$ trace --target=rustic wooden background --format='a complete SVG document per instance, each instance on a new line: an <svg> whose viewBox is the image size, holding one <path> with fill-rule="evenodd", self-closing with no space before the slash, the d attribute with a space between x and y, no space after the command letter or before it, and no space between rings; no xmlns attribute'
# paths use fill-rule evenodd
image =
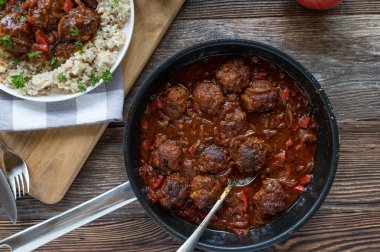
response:
<svg viewBox="0 0 380 252"><path fill-rule="evenodd" d="M166 35L127 99L125 110L128 111L131 99L144 78L163 60L174 53L194 43L217 38L245 38L264 42L284 50L302 62L317 78L329 96L338 118L341 137L340 163L334 184L325 202L314 218L287 241L267 250L270 251L380 251L380 63L380 1L372 0L346 0L339 8L325 12L317 12L306 10L296 5L294 0L237 0L233 1L221 0L193 0L187 2ZM19 211L20 223L14 226L8 222L4 212L0 209L0 238L3 238L77 205L127 180L122 151L123 123L110 125L93 152L64 199L57 205L45 205L31 198L27 197L17 202ZM146 215L138 203L134 203L71 233L41 248L42 251L175 251L181 243L165 232Z"/></svg>

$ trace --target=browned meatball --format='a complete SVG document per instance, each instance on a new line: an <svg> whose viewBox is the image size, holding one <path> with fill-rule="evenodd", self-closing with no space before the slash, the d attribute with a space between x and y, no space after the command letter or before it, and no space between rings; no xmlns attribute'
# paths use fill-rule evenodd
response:
<svg viewBox="0 0 380 252"><path fill-rule="evenodd" d="M63 43L59 43L55 48L54 51L54 55L59 58L67 59L74 53L76 49L75 45L70 43L64 42Z"/></svg>
<svg viewBox="0 0 380 252"><path fill-rule="evenodd" d="M181 115L186 111L188 102L189 94L184 88L177 86L175 87L170 87L167 92L167 93L164 98L164 103L163 112L171 118L174 119L178 118Z"/></svg>
<svg viewBox="0 0 380 252"><path fill-rule="evenodd" d="M237 105L231 105L232 107L231 109L227 111L220 123L221 130L228 136L235 136L239 134L243 130L245 126L247 121L246 118L246 113Z"/></svg>
<svg viewBox="0 0 380 252"><path fill-rule="evenodd" d="M281 184L276 180L272 180L266 179L268 180L264 180L262 186L259 191L255 194L254 199L257 206L257 209L260 214L264 216L268 216L272 217L284 210L287 195L283 189Z"/></svg>
<svg viewBox="0 0 380 252"><path fill-rule="evenodd" d="M32 44L31 39L32 36L30 26L26 22L22 22L21 19L22 15L18 13L10 13L1 19L0 24L0 37L2 40L1 45L8 51L12 53L17 55L22 54L30 50L31 44Z"/></svg>
<svg viewBox="0 0 380 252"><path fill-rule="evenodd" d="M50 31L57 28L58 23L65 14L62 7L64 4L64 0L37 0L37 3L29 8L28 16L33 22L33 24L39 28L42 28L48 31Z"/></svg>
<svg viewBox="0 0 380 252"><path fill-rule="evenodd" d="M216 77L217 81L221 84L226 92L239 93L243 91L250 83L251 72L249 67L245 65L244 59L239 58L234 59L230 60L220 66L216 73Z"/></svg>
<svg viewBox="0 0 380 252"><path fill-rule="evenodd" d="M270 81L264 80L259 80L252 83L251 86L246 89L244 93L241 97L243 107L249 112L267 112L273 110L276 106L278 101L279 95L277 89L275 89Z"/></svg>
<svg viewBox="0 0 380 252"><path fill-rule="evenodd" d="M167 177L163 184L158 192L159 201L162 206L167 209L180 208L184 206L189 197L190 192L188 183L186 179L177 174L172 175Z"/></svg>
<svg viewBox="0 0 380 252"><path fill-rule="evenodd" d="M212 145L204 149L199 158L196 162L195 164L196 166L196 170L205 173L217 173L221 171L225 168L226 168L226 164L225 163L226 157L223 150L219 147L215 145Z"/></svg>
<svg viewBox="0 0 380 252"><path fill-rule="evenodd" d="M241 172L248 173L256 172L260 170L264 167L267 157L269 153L269 145L262 139L252 136L247 136L249 137L237 138L233 139L231 142L232 153L232 157L237 167Z"/></svg>
<svg viewBox="0 0 380 252"><path fill-rule="evenodd" d="M221 88L217 85L210 83L201 83L199 84L198 84L193 93L194 108L201 111L205 113L214 115L218 113L221 107L225 100Z"/></svg>
<svg viewBox="0 0 380 252"><path fill-rule="evenodd" d="M204 176L198 175L192 180L191 185L191 192L190 197L198 208L204 210L211 208L213 206L220 196L222 191L222 188L219 181L210 176Z"/></svg>
<svg viewBox="0 0 380 252"><path fill-rule="evenodd" d="M169 174L180 169L180 165L179 163L182 153L181 149L176 141L171 140L167 140L166 136L162 135L157 135L155 142L152 147L152 153L151 151L150 161L153 166L159 169L164 173Z"/></svg>
<svg viewBox="0 0 380 252"><path fill-rule="evenodd" d="M85 7L80 6L71 10L61 21L60 25L62 25L61 37L67 41L80 41L85 42L89 40L97 31L100 25L100 20L99 16L93 9ZM77 32L73 32L74 29Z"/></svg>

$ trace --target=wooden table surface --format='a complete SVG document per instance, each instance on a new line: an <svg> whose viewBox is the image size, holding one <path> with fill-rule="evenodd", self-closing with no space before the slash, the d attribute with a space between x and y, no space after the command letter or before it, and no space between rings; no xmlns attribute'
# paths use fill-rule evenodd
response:
<svg viewBox="0 0 380 252"><path fill-rule="evenodd" d="M267 251L380 251L380 65L380 0L346 0L339 8L326 12L317 12L306 10L296 5L294 0L207 0L193 0L186 3L150 61L127 99L125 109L127 113L131 99L144 78L163 60L174 53L197 42L219 38L245 38L264 42L279 48L292 55L304 64L317 78L328 95L334 107L338 120L341 138L340 162L334 183L329 195L323 205L311 221L294 234L288 241L277 245ZM0 210L0 238L3 238L73 207L127 180L122 151L123 123L110 125L65 197L60 203L53 205L45 205L29 197L18 200L19 222L14 226L9 223L3 210ZM138 203L133 203L61 238L41 248L42 251L174 251L181 243L166 233L146 215Z"/></svg>

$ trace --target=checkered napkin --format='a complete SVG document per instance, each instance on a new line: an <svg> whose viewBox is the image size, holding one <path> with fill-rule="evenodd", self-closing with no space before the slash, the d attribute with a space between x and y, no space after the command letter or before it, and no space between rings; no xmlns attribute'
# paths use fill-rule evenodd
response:
<svg viewBox="0 0 380 252"><path fill-rule="evenodd" d="M103 122L118 121L122 120L122 115L124 99L124 89L122 69L120 67L114 72L112 81L106 84L103 84L90 92L79 97L67 101L46 103L27 101L12 96L0 90L0 131L19 131L43 129L88 124L93 124Z"/></svg>

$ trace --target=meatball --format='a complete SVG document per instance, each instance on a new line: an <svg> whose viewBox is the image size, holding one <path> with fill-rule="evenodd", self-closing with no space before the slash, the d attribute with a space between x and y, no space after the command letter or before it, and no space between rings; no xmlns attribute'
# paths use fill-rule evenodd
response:
<svg viewBox="0 0 380 252"><path fill-rule="evenodd" d="M246 113L237 105L238 106L231 105L233 108L225 114L223 118L220 122L220 126L222 131L229 136L235 136L239 134L244 128L246 124L247 120L246 119Z"/></svg>
<svg viewBox="0 0 380 252"><path fill-rule="evenodd" d="M181 115L186 111L188 102L189 94L184 88L177 86L175 87L170 87L167 92L167 93L164 98L164 103L163 112L171 118L174 119L178 118Z"/></svg>
<svg viewBox="0 0 380 252"><path fill-rule="evenodd" d="M65 14L62 7L64 4L65 0L37 0L37 3L29 8L28 16L30 17L30 20L33 20L33 24L37 27L50 31L56 28L61 19Z"/></svg>
<svg viewBox="0 0 380 252"><path fill-rule="evenodd" d="M226 161L226 157L222 149L222 148L219 147L215 145L211 145L205 149L204 150L195 164L196 166L196 170L205 173L217 173L221 171L225 168L226 168L225 161Z"/></svg>
<svg viewBox="0 0 380 252"><path fill-rule="evenodd" d="M198 208L204 210L210 209L213 206L220 196L222 192L222 187L219 182L219 181L210 176L204 176L198 175L192 180L191 185L191 192L190 197Z"/></svg>
<svg viewBox="0 0 380 252"><path fill-rule="evenodd" d="M171 140L167 140L166 136L162 135L158 135L155 142L152 147L152 153L151 151L150 161L152 165L162 171L163 173L170 174L171 172L178 171L180 168L179 162L182 154L181 148L179 146L176 141Z"/></svg>
<svg viewBox="0 0 380 252"><path fill-rule="evenodd" d="M263 184L259 191L255 194L254 198L259 214L263 216L273 217L279 213L284 210L287 195L283 189L281 184L275 180L270 180L268 179L263 181Z"/></svg>
<svg viewBox="0 0 380 252"><path fill-rule="evenodd" d="M217 81L221 84L226 92L239 93L243 91L250 83L251 72L249 67L245 65L244 60L240 58L237 58L230 60L220 66L216 73L216 77Z"/></svg>
<svg viewBox="0 0 380 252"><path fill-rule="evenodd" d="M180 208L184 206L188 199L190 193L189 186L186 179L177 174L172 175L167 177L163 184L158 192L159 202L163 207L167 209Z"/></svg>
<svg viewBox="0 0 380 252"><path fill-rule="evenodd" d="M252 136L248 136L250 137L236 138L231 141L232 157L237 166L238 170L244 173L249 173L256 172L260 170L264 167L267 157L269 154L269 145L262 139Z"/></svg>
<svg viewBox="0 0 380 252"><path fill-rule="evenodd" d="M54 49L53 53L56 57L60 58L67 59L74 53L76 49L75 45L70 43L64 42L63 43L59 43Z"/></svg>
<svg viewBox="0 0 380 252"><path fill-rule="evenodd" d="M93 9L85 7L80 6L80 7L75 8L70 11L67 16L62 19L60 25L62 25L61 34L61 38L67 41L78 41L87 42L97 31L100 25L100 19L97 13Z"/></svg>
<svg viewBox="0 0 380 252"><path fill-rule="evenodd" d="M210 83L201 83L199 84L198 84L193 93L194 108L201 111L205 113L214 115L217 114L225 99L222 92L221 88L217 85Z"/></svg>
<svg viewBox="0 0 380 252"><path fill-rule="evenodd" d="M6 50L16 55L25 53L30 50L32 44L31 40L32 34L30 27L26 22L22 22L21 19L22 15L18 13L11 13L2 18L0 22L0 36L2 40L0 44L3 45Z"/></svg>
<svg viewBox="0 0 380 252"><path fill-rule="evenodd" d="M249 112L267 112L273 110L276 106L279 99L279 95L277 91L273 86L271 82L266 80L259 80L252 83L251 86L246 89L244 93L241 97L243 107Z"/></svg>

